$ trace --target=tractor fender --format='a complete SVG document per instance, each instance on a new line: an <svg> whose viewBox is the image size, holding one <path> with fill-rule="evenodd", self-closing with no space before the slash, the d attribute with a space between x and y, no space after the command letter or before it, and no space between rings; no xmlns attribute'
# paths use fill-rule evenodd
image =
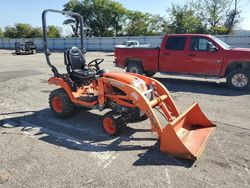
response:
<svg viewBox="0 0 250 188"><path fill-rule="evenodd" d="M88 102L82 101L77 99L74 95L77 95L77 92L73 92L69 84L61 78L55 77L51 77L48 81L49 85L54 85L59 86L65 90L65 91L68 95L72 103L73 103L85 106L86 107L92 107L97 104L98 101Z"/></svg>

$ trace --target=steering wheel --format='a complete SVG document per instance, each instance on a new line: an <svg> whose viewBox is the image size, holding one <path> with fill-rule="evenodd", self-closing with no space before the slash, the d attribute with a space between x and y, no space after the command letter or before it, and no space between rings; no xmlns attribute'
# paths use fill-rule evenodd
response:
<svg viewBox="0 0 250 188"><path fill-rule="evenodd" d="M100 70L99 65L100 64L105 60L102 58L98 58L96 59L95 59L88 63L87 67L88 65L88 67L93 69L94 68L96 70Z"/></svg>

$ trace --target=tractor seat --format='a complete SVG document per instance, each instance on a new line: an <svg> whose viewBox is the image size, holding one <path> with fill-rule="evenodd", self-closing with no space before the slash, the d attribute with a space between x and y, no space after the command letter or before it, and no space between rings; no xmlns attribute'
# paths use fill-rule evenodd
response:
<svg viewBox="0 0 250 188"><path fill-rule="evenodd" d="M83 53L80 49L76 47L72 47L71 49L65 51L64 55L65 57L65 63L67 71L72 79L74 80L72 81L84 82L89 81L95 78L95 72L90 70L86 64L86 62L85 57Z"/></svg>
<svg viewBox="0 0 250 188"><path fill-rule="evenodd" d="M95 73L92 71L90 71L87 69L82 70L84 69L76 69L71 72L71 77L77 79L84 80L88 80L95 77Z"/></svg>

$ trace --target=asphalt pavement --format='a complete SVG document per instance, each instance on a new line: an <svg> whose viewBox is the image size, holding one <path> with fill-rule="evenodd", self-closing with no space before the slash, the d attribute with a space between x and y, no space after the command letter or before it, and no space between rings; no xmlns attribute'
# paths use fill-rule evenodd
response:
<svg viewBox="0 0 250 188"><path fill-rule="evenodd" d="M228 89L224 79L206 79L164 75L157 73L154 77L165 85L169 90L174 101L181 112L185 111L193 102L197 101L202 110L211 121L218 126L210 138L202 155L197 161L193 162L172 157L160 152L157 136L150 131L150 125L148 120L138 123L129 124L119 137L111 137L104 133L101 124L102 116L106 111L100 112L96 110L80 109L73 117L63 120L55 118L49 109L48 100L49 93L57 87L48 85L47 81L52 75L50 69L46 64L44 54L40 53L33 55L15 55L9 50L0 50L0 188L37 187L166 187L250 187L250 111L250 91L241 92ZM105 60L101 67L113 71L124 72L124 70L114 67L112 62L114 58L112 52L87 52L87 61L97 58L104 58ZM62 73L66 71L63 62L63 53L53 53L52 60Z"/></svg>

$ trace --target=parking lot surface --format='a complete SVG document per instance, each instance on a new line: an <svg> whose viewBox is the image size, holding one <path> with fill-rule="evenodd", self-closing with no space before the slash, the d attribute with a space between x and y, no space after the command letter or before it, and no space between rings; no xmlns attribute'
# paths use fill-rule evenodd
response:
<svg viewBox="0 0 250 188"><path fill-rule="evenodd" d="M228 89L223 79L217 80L209 79L187 78L179 76L170 76L157 73L154 77L165 85L169 90L174 101L181 112L185 111L193 102L197 101L203 111L210 120L217 125L216 131L210 138L202 155L197 161L193 162L172 157L160 152L156 136L151 132L148 120L138 123L129 124L128 128L118 137L111 137L105 134L101 125L102 116L106 111L100 112L96 110L81 109L73 117L63 120L55 118L48 107L48 94L56 87L48 85L47 80L53 75L46 63L44 54L26 55L20 56L14 55L8 50L0 50L0 181L0 187L84 187L200 187L250 187L250 174L249 170L250 158L250 91L241 92ZM115 68L112 63L114 58L112 52L87 52L87 61L97 58L105 58L105 62L100 67L114 71L124 72L124 70ZM63 53L54 53L51 60L62 72L66 72L63 61Z"/></svg>

